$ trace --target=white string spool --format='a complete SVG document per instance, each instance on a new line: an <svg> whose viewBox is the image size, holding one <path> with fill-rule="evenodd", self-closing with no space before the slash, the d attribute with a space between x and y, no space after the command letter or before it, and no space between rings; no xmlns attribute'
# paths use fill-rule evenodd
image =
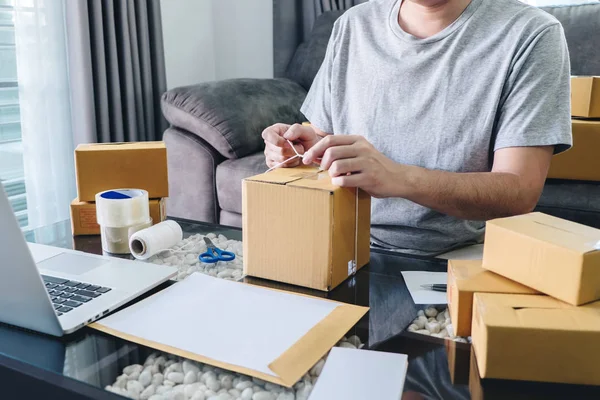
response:
<svg viewBox="0 0 600 400"><path fill-rule="evenodd" d="M109 190L96 194L95 198L96 202L96 215L98 224L105 227L118 228L128 227L146 223L150 219L148 191L139 189L117 189L113 190Z"/></svg>
<svg viewBox="0 0 600 400"><path fill-rule="evenodd" d="M176 222L171 220L167 220L146 229L141 230L133 234L129 240L129 249L131 253L136 259L145 260L163 251L167 251L178 252L170 249L178 243L183 240L183 234L181 226Z"/></svg>

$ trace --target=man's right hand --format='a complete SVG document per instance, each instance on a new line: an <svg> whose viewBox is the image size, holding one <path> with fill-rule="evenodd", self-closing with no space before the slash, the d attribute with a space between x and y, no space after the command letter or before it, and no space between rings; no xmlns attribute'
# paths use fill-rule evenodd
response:
<svg viewBox="0 0 600 400"><path fill-rule="evenodd" d="M311 126L305 126L298 124L291 125L278 123L271 126L265 129L262 134L265 144L265 151L264 151L266 162L269 168L273 167L296 155L287 140L292 142L297 152L301 155L316 144L321 138ZM296 158L280 166L282 167L295 167L301 163L301 158Z"/></svg>

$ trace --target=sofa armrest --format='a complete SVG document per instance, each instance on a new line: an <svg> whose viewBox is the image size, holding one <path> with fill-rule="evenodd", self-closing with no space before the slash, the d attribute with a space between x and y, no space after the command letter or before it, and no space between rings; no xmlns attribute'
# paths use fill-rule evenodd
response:
<svg viewBox="0 0 600 400"><path fill-rule="evenodd" d="M277 122L290 123L302 122L304 118L299 110L306 95L306 90L293 81L285 79L233 79L176 88L165 93L161 100L163 114L172 126L179 127L200 137L226 158L239 158L262 150L264 146L261 134L266 127Z"/></svg>

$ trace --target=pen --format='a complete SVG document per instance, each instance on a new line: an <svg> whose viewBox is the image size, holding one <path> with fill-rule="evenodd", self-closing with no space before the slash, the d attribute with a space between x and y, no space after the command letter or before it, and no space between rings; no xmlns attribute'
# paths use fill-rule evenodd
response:
<svg viewBox="0 0 600 400"><path fill-rule="evenodd" d="M446 292L447 290L447 285L445 284L424 284L426 285L421 285L422 288L440 292Z"/></svg>

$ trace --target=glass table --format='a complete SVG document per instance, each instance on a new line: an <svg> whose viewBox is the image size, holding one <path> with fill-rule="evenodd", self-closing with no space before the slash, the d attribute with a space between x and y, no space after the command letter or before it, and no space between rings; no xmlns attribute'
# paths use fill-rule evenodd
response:
<svg viewBox="0 0 600 400"><path fill-rule="evenodd" d="M446 262L442 260L402 255L374 249L369 264L334 290L327 293L246 277L242 279L247 283L277 288L370 307L370 311L356 324L348 335L356 335L372 350L409 354L409 363L405 386L405 399L525 399L600 398L600 388L570 385L480 379L470 345L404 331L423 306L414 305L400 271L415 270L446 271ZM107 335L90 328L85 328L64 338L55 338L30 332L0 324L0 393L0 398L95 399L117 399L122 397L103 389L112 384L127 365L142 363L155 350ZM24 233L28 241L102 254L100 240L97 236L71 237L69 221ZM183 220L177 220L182 226L186 237L196 233L221 233L231 239L241 240L241 229ZM155 289L150 294L168 287L167 283Z"/></svg>

